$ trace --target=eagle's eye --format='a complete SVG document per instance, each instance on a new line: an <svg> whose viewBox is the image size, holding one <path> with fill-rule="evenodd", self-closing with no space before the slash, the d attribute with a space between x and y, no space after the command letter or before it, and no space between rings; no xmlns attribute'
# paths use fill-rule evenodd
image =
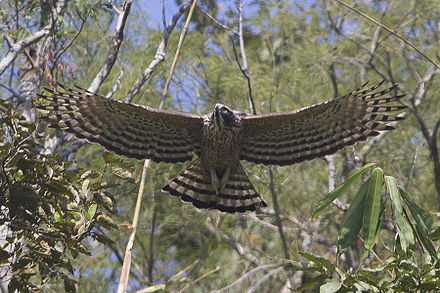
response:
<svg viewBox="0 0 440 293"><path fill-rule="evenodd" d="M223 113L227 114L229 111L227 108L223 108Z"/></svg>

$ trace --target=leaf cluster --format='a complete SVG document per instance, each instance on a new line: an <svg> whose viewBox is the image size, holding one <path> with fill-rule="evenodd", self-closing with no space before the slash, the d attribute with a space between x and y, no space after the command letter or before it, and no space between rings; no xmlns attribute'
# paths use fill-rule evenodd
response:
<svg viewBox="0 0 440 293"><path fill-rule="evenodd" d="M318 265L319 278L314 277L314 285L319 279L332 278L328 282L321 286L321 292L350 292L354 290L376 292L383 290L391 290L399 292L430 291L440 286L440 275L438 259L439 254L432 241L438 241L440 228L434 221L430 214L416 204L402 187L397 184L397 180L391 176L384 176L382 169L377 167L360 187L350 206L345 212L338 235L337 248L338 258L351 247L362 233L362 237L364 249L360 264L364 262L372 251L382 229L387 206L391 206L391 211L395 228L396 241L394 247L393 256L378 266L373 265L356 271L351 268L347 273L343 273L333 264L326 259L309 253L301 253L301 255L313 263ZM325 208L343 193L351 184L362 176L373 164L367 164L360 169L332 191L323 199L312 216L316 218ZM426 249L428 253L427 260L420 265L415 263L417 246L416 239L422 252ZM387 196L381 194L385 186ZM337 271L337 279L331 276ZM327 277L322 276L327 273Z"/></svg>
<svg viewBox="0 0 440 293"><path fill-rule="evenodd" d="M18 289L23 292L39 290L41 284L63 281L67 292L76 291L76 283L73 278L74 270L71 260L81 254L90 255L86 241L93 239L107 245L113 242L104 235L104 228L110 229L116 227L109 215L113 210L114 205L110 195L105 190L105 183L101 182L99 173L77 169L73 161L62 161L58 156L44 154L44 149L40 144L39 135L35 124L27 122L7 103L1 100L0 135L0 160L1 164L0 181L1 190L0 203L2 207L0 218L0 226L8 231L6 240L0 242L0 262L5 263L12 263L10 274L12 279L9 285L10 292Z"/></svg>

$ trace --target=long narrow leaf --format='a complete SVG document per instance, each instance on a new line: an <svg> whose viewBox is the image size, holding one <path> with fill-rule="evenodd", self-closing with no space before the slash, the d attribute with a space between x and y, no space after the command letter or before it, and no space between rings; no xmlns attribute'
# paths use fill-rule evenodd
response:
<svg viewBox="0 0 440 293"><path fill-rule="evenodd" d="M374 163L370 163L365 165L352 175L345 181L341 184L336 187L335 189L328 193L324 199L321 202L315 211L312 216L312 218L316 218L322 211L324 209L330 204L338 197L347 190L350 185L355 181L371 167L375 164Z"/></svg>
<svg viewBox="0 0 440 293"><path fill-rule="evenodd" d="M397 225L397 231L399 236L400 242L402 249L406 252L408 247L413 247L415 243L414 233L410 225L404 215L401 196L398 189L397 180L393 177L389 176L385 176L385 180L388 192L390 196L393 215L395 222Z"/></svg>
<svg viewBox="0 0 440 293"><path fill-rule="evenodd" d="M331 263L328 259L318 255L313 254L309 252L299 252L299 254L310 261L314 262L314 263L320 267L322 267L326 268L329 272L333 273L335 270L335 265Z"/></svg>
<svg viewBox="0 0 440 293"><path fill-rule="evenodd" d="M383 170L376 167L368 181L368 189L366 197L364 214L363 221L363 227L364 245L365 249L369 252L375 244L377 233L376 234L377 226L379 221L381 209L380 207L381 203L381 193L383 185Z"/></svg>
<svg viewBox="0 0 440 293"><path fill-rule="evenodd" d="M338 241L337 246L338 250L337 255L339 256L345 252L353 243L357 238L363 222L364 207L365 199L367 191L367 182L365 182L360 188L343 218L340 230L338 237Z"/></svg>
<svg viewBox="0 0 440 293"><path fill-rule="evenodd" d="M436 259L437 255L434 247L430 239L428 238L428 234L432 231L434 231L437 226L434 222L430 215L416 204L408 195L403 188L399 186L399 191L408 206L412 216L416 223L415 227L420 240L433 258Z"/></svg>

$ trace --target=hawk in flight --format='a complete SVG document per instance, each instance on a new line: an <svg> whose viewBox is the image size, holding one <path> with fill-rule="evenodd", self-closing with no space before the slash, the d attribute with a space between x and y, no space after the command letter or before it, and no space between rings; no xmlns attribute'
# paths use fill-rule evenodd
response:
<svg viewBox="0 0 440 293"><path fill-rule="evenodd" d="M161 110L112 100L80 88L73 89L60 85L64 91L48 90L51 94L39 95L48 102L38 102L36 107L50 112L42 118L52 123L50 127L73 133L76 137L100 144L110 151L132 158L173 163L190 161L196 153L198 157L189 167L162 189L200 208L210 208L228 212L243 212L267 205L254 188L239 161L244 160L258 164L285 166L331 154L346 146L376 135L381 131L395 129L388 122L404 119L390 112L399 111L407 107L390 104L400 99L403 95L388 94L394 91L397 85L378 91L381 84L365 89L366 83L344 96L332 100L293 111L255 115L238 114L222 104L216 104L212 113L203 116L175 111Z"/></svg>

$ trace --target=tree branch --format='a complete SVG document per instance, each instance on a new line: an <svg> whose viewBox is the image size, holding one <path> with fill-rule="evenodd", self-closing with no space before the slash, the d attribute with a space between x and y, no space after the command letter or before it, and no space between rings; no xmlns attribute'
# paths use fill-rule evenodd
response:
<svg viewBox="0 0 440 293"><path fill-rule="evenodd" d="M134 96L139 92L141 88L151 75L159 64L165 59L167 43L171 33L180 17L192 4L193 0L187 0L187 2L181 6L178 11L174 15L170 23L165 30L164 35L160 44L152 61L148 67L142 74L132 87L128 93L124 101L127 102L131 102Z"/></svg>
<svg viewBox="0 0 440 293"><path fill-rule="evenodd" d="M106 59L103 65L88 89L91 92L96 93L103 82L109 74L116 60L121 44L123 40L123 34L125 25L132 5L133 0L128 0L124 3L122 11L117 11L119 15L112 40L112 42Z"/></svg>
<svg viewBox="0 0 440 293"><path fill-rule="evenodd" d="M261 263L259 259L251 254L247 253L243 247L236 241L226 234L222 232L216 227L213 226L211 222L209 218L208 218L206 223L205 226L210 232L216 235L218 235L225 241L233 248L235 249L240 256L245 258L246 259L251 263L254 265L260 265Z"/></svg>
<svg viewBox="0 0 440 293"><path fill-rule="evenodd" d="M217 293L226 292L228 291L233 287L239 284L248 278L253 274L259 271L264 270L271 269L285 265L282 263L277 263L279 264L274 264L258 266L259 267L254 268L243 275L238 279L229 285L219 290L215 290L210 292L213 293Z"/></svg>
<svg viewBox="0 0 440 293"><path fill-rule="evenodd" d="M6 69L16 58L21 51L25 48L32 44L37 42L43 38L44 37L48 36L51 31L52 27L52 24L49 24L42 29L38 31L32 35L17 42L10 47L9 51L5 57L0 60L0 76L3 74Z"/></svg>
<svg viewBox="0 0 440 293"><path fill-rule="evenodd" d="M234 51L235 58L240 69L244 76L246 80L246 84L250 113L255 115L256 111L253 99L252 92L250 75L249 75L247 59L244 43L243 30L243 17L242 8L244 4L240 4L240 0L236 0L236 7L239 12L239 30L238 34L240 47L240 51L243 62L240 65L236 52L235 45L234 41L232 42Z"/></svg>

